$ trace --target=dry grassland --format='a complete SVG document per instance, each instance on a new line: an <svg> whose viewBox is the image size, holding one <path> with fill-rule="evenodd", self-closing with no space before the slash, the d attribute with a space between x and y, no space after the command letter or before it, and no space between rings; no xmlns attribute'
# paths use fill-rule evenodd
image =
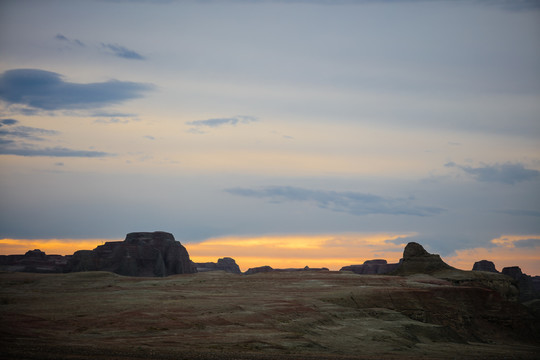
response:
<svg viewBox="0 0 540 360"><path fill-rule="evenodd" d="M539 345L512 335L512 331L483 325L474 318L475 305L468 304L480 289L465 289L456 296L451 285L444 281L426 275L409 277L375 276L362 276L349 273L321 272L268 273L248 276L216 272L172 276L165 278L131 278L104 272L63 274L0 273L0 333L1 357L7 359L382 359L480 358L491 359L513 358L534 359L540 351Z"/></svg>

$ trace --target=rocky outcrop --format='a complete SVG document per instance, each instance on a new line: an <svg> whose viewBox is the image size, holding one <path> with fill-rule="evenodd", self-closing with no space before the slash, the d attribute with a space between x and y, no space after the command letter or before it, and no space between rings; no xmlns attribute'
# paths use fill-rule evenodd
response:
<svg viewBox="0 0 540 360"><path fill-rule="evenodd" d="M288 272L307 271L329 271L329 269L325 267L321 268L311 268L308 266L303 267L305 268L289 268L277 269L273 269L273 271L280 272Z"/></svg>
<svg viewBox="0 0 540 360"><path fill-rule="evenodd" d="M27 251L24 255L0 255L0 269L4 271L21 272L52 273L62 273L64 270L70 256L54 255L48 255L44 252L38 249L36 249Z"/></svg>
<svg viewBox="0 0 540 360"><path fill-rule="evenodd" d="M501 273L513 279L519 293L518 293L517 297L520 302L525 302L536 299L540 299L540 276L533 277L523 273L520 267L516 266L504 267ZM475 263L473 267L473 271L483 271L495 273L499 273L496 269L493 262L485 260L482 260Z"/></svg>
<svg viewBox="0 0 540 360"><path fill-rule="evenodd" d="M523 273L519 266L515 266L503 268L502 273L503 274L508 276L515 280L519 291L519 301L524 302L540 298L540 291L536 288L537 284L535 280L538 280L530 276Z"/></svg>
<svg viewBox="0 0 540 360"><path fill-rule="evenodd" d="M250 268L243 274L250 275L260 273L272 272L274 270L272 267L268 266L259 266L261 267Z"/></svg>
<svg viewBox="0 0 540 360"><path fill-rule="evenodd" d="M310 271L329 271L329 269L324 267L322 268L311 268L308 266L303 267L305 268L294 268L274 269L269 266L260 266L262 267L257 267L248 269L244 274L246 275L250 275L258 273L275 272L289 272Z"/></svg>
<svg viewBox="0 0 540 360"><path fill-rule="evenodd" d="M428 253L420 244L414 243L408 243L404 250L403 258L397 270L391 274L402 275L427 274L448 281L457 286L484 288L495 292L504 299L514 301L518 299L519 292L514 283L514 281L507 276L495 273L480 271L465 271L454 268L444 262L439 255Z"/></svg>
<svg viewBox="0 0 540 360"><path fill-rule="evenodd" d="M241 272L240 268L236 263L234 259L229 257L222 258L218 259L217 263L212 262L200 263L194 263L198 272L217 271L224 271L230 273L236 274L240 274Z"/></svg>
<svg viewBox="0 0 540 360"><path fill-rule="evenodd" d="M473 271L484 271L489 272L498 273L493 262L486 260L482 260L474 263L472 270Z"/></svg>
<svg viewBox="0 0 540 360"><path fill-rule="evenodd" d="M160 277L169 275L193 273L197 271L190 259L187 250L170 233L158 231L156 232L137 232L127 234L125 241L107 242L92 250L82 250L75 252L66 267L66 272L91 271L108 271L127 276L156 276Z"/></svg>
<svg viewBox="0 0 540 360"><path fill-rule="evenodd" d="M444 270L454 269L443 261L438 254L429 254L419 243L411 242L406 245L403 254L403 258L396 270L395 273L399 275L407 275L419 273L428 274L432 274L439 271Z"/></svg>
<svg viewBox="0 0 540 360"><path fill-rule="evenodd" d="M362 265L351 265L342 267L339 271L350 271L358 274L371 275L382 274L386 274L396 270L400 264L398 263L388 264L386 260L382 259L377 259L373 260L369 260L365 261Z"/></svg>

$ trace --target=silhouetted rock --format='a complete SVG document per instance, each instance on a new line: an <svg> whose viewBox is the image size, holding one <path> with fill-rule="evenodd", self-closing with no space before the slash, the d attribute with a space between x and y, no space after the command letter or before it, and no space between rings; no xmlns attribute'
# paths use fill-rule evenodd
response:
<svg viewBox="0 0 540 360"><path fill-rule="evenodd" d="M472 269L474 271L484 271L489 272L498 273L493 262L486 260L480 260L482 261L475 262Z"/></svg>
<svg viewBox="0 0 540 360"><path fill-rule="evenodd" d="M226 257L218 259L217 263L212 262L202 263L193 263L196 267L198 272L217 271L223 271L236 274L240 274L241 272L240 267L236 264L235 260L229 257Z"/></svg>
<svg viewBox="0 0 540 360"><path fill-rule="evenodd" d="M249 275L262 272L290 272L311 271L329 271L329 269L325 267L319 268L311 268L308 266L303 267L305 268L291 268L273 269L272 267L268 266L260 266L262 267L257 267L248 269L244 274Z"/></svg>
<svg viewBox="0 0 540 360"><path fill-rule="evenodd" d="M418 273L429 274L439 271L449 269L454 269L454 268L445 263L438 254L429 254L419 243L411 242L406 245L403 255L403 258L395 272L400 275L406 275Z"/></svg>
<svg viewBox="0 0 540 360"><path fill-rule="evenodd" d="M351 265L342 267L339 271L350 271L359 274L369 275L382 274L386 274L396 270L400 264L397 263L388 264L386 260L382 259L377 259L373 260L369 260L365 261L362 265Z"/></svg>
<svg viewBox="0 0 540 360"><path fill-rule="evenodd" d="M311 268L308 266L303 267L305 268L291 268L277 269L273 269L273 271L280 272L287 272L306 271L329 271L329 269L324 267L322 268Z"/></svg>
<svg viewBox="0 0 540 360"><path fill-rule="evenodd" d="M37 249L27 251L24 255L14 255L0 256L0 269L6 271L26 272L47 273L59 273L63 272L69 257L58 255L48 255L44 252L38 249Z"/></svg>
<svg viewBox="0 0 540 360"><path fill-rule="evenodd" d="M45 259L47 254L39 249L33 249L35 250L30 250L26 252L24 256L28 258L38 258Z"/></svg>
<svg viewBox="0 0 540 360"><path fill-rule="evenodd" d="M66 268L66 272L87 271L110 271L121 275L132 276L166 276L176 274L184 274L197 272L192 265L187 250L170 233L157 231L159 232L141 232L129 233L124 241L108 242L91 251L85 250L78 251L73 255Z"/></svg>
<svg viewBox="0 0 540 360"><path fill-rule="evenodd" d="M245 273L246 275L250 275L258 273L262 273L271 272L274 270L272 267L268 266L260 266L262 267L249 268Z"/></svg>
<svg viewBox="0 0 540 360"><path fill-rule="evenodd" d="M536 299L540 299L540 292L536 287L536 279L528 275L523 273L519 266L515 266L503 268L502 273L503 274L508 276L515 280L519 291L519 301L524 302Z"/></svg>

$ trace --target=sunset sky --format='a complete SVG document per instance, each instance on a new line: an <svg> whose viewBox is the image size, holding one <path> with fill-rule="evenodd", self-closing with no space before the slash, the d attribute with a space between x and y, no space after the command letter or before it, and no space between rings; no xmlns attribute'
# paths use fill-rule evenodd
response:
<svg viewBox="0 0 540 360"><path fill-rule="evenodd" d="M234 257L244 271L253 266L338 268L378 257L397 262L407 241L417 241L453 265L468 270L476 260L493 260L498 268L518 264L527 274L540 275L540 1L304 0L161 0L61 1L1 0L0 9L0 254L19 254L38 247L48 253L72 254L77 249L91 249L105 241L122 240L129 231L169 231L187 248L193 261L212 261L225 256Z"/></svg>

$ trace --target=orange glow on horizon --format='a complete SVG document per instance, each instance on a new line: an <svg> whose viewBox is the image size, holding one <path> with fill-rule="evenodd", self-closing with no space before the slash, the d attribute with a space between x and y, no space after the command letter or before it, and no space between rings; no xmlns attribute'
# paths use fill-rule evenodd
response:
<svg viewBox="0 0 540 360"><path fill-rule="evenodd" d="M49 255L70 255L79 250L91 250L108 241L118 241L118 239L0 239L0 255L17 254L24 254L30 250L39 249Z"/></svg>
<svg viewBox="0 0 540 360"><path fill-rule="evenodd" d="M212 238L198 243L184 243L193 262L216 262L218 258L233 257L243 272L253 267L268 265L274 268L302 268L306 266L313 268L327 267L331 270L338 270L345 265L362 264L365 260L384 259L391 263L397 263L401 257L407 238L415 234L377 233L368 234L348 233L349 234L248 236ZM520 241L532 239L540 239L538 235L521 236L505 235L491 241L494 246L489 248L479 248L456 250L455 255L442 257L444 261L458 269L471 270L475 261L486 260L493 261L498 271L509 266L518 266L528 275L540 275L540 250L533 246L525 247ZM70 255L79 250L91 250L108 241L121 241L121 239L0 239L0 254L23 254L30 250L39 249L48 254ZM391 242L403 237L404 243Z"/></svg>
<svg viewBox="0 0 540 360"><path fill-rule="evenodd" d="M404 244L395 244L389 241L404 237L411 236L412 234L377 233L373 234L337 234L315 235L282 235L251 237L228 237L209 239L196 244L187 244L188 250L193 261L198 262L216 261L218 258L227 256L235 259L242 271L255 267L268 265L274 268L282 268L325 267L331 270L338 270L345 265L361 264L366 260L381 258L385 259L389 262L398 262L402 255Z"/></svg>

